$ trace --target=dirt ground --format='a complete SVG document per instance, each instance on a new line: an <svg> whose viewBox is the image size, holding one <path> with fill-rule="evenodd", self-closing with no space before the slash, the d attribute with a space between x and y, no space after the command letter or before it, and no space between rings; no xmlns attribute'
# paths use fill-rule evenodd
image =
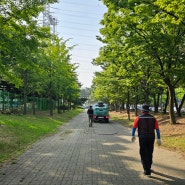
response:
<svg viewBox="0 0 185 185"><path fill-rule="evenodd" d="M169 116L165 115L167 116L161 115L163 116L159 115L155 117L158 119L158 120L160 128L162 134L167 136L176 135L185 135L185 118L184 114L182 117L179 118L178 116L176 119L177 124L173 125L170 124L169 120Z"/></svg>
<svg viewBox="0 0 185 185"><path fill-rule="evenodd" d="M158 121L159 123L160 130L162 135L170 136L174 135L185 135L185 115L179 118L176 118L176 120L177 124L173 125L170 124L169 119L169 115L159 114L155 115L154 115ZM111 117L116 117L122 119L122 118L127 119L128 117L126 111L120 112L122 113L113 111L110 114ZM133 119L135 118L135 116L134 112L130 112L130 118Z"/></svg>

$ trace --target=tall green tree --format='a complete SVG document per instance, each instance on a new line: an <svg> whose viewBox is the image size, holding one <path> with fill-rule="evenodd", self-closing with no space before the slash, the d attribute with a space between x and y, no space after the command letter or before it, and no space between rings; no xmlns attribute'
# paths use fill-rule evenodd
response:
<svg viewBox="0 0 185 185"><path fill-rule="evenodd" d="M184 21L183 23L184 14L183 10L184 6L183 0L179 1L165 1L165 3L161 1L142 1L132 0L128 1L108 0L104 0L105 5L108 7L108 11L104 16L104 18L101 23L105 26L101 31L102 37L98 39L106 44L105 51L109 48L109 55L113 55L115 59L109 62L119 61L120 55L122 59L123 68L125 68L125 63L131 62L135 68L146 76L147 81L153 77L157 79L162 79L168 88L170 100L169 102L170 108L170 121L172 124L176 123L173 110L174 102L174 91L180 81L184 79L183 75L182 75L185 68L184 63ZM125 54L119 53L121 48ZM137 73L135 69L133 72ZM150 77L148 74L150 70ZM102 57L101 60L105 61ZM128 48L128 51L124 49ZM132 57L133 53L135 57Z"/></svg>
<svg viewBox="0 0 185 185"><path fill-rule="evenodd" d="M79 92L77 78L75 71L76 67L70 63L70 58L69 51L70 49L66 47L66 43L57 37L53 38L49 28L39 27L37 20L38 15L43 11L45 4L57 2L56 0L40 1L27 1L2 0L0 3L0 68L0 75L4 80L12 83L21 90L24 95L24 114L26 114L26 110L27 96L39 95L48 97L48 91L51 105L50 108L50 113L52 116L52 102L66 93L64 89L70 86L73 91L71 91L71 101L75 99Z"/></svg>
<svg viewBox="0 0 185 185"><path fill-rule="evenodd" d="M13 70L8 67L13 67L16 65L22 65L22 67L33 68L34 62L31 58L33 58L34 52L38 51L41 43L39 39L46 37L50 37L50 34L48 28L43 28L37 25L37 18L40 12L44 10L44 4L49 3L56 2L56 0L40 1L26 1L2 0L0 3L0 54L1 52L0 59L0 63L1 73L7 77L11 81L16 80L13 82L18 84L16 85L19 86L19 80L13 72L9 72Z"/></svg>
<svg viewBox="0 0 185 185"><path fill-rule="evenodd" d="M80 92L78 84L77 77L75 71L76 69L75 64L71 64L69 52L71 48L67 48L66 45L66 41L61 40L57 37L55 37L49 44L48 42L48 47L44 48L43 49L43 55L41 64L42 72L41 78L43 89L43 94L50 99L50 114L52 117L53 113L53 100L60 102L59 101L61 98L62 102L66 101L64 100L72 102L75 96L76 100L79 96L79 92ZM59 104L58 107L59 109Z"/></svg>

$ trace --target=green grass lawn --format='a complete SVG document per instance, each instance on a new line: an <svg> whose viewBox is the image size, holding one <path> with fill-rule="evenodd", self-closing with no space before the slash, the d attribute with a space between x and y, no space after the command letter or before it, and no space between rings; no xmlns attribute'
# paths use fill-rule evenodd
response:
<svg viewBox="0 0 185 185"><path fill-rule="evenodd" d="M162 138L162 142L163 146L167 147L168 148L173 150L177 150L183 152L185 155L185 135L181 135L177 136L163 136Z"/></svg>
<svg viewBox="0 0 185 185"><path fill-rule="evenodd" d="M56 133L58 129L61 125L69 120L84 110L81 109L76 109L60 114L55 114L51 117L44 113L43 113L39 115L6 115L0 114L0 163L1 163L7 160L10 160L22 153L25 149L39 139L50 134Z"/></svg>

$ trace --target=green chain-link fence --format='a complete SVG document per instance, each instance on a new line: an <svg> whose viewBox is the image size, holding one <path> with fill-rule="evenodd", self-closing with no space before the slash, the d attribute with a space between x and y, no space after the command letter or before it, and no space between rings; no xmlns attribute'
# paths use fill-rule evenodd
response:
<svg viewBox="0 0 185 185"><path fill-rule="evenodd" d="M3 111L15 109L20 110L24 109L23 108L23 97L21 95L14 93L12 93L4 91L0 91L0 110ZM27 102L26 107L27 105L27 111L29 111L33 110L33 108L38 111L38 110L42 111L45 110L49 110L49 99L44 98L32 97L27 97ZM56 108L56 103L54 100L53 105L54 105L53 108Z"/></svg>

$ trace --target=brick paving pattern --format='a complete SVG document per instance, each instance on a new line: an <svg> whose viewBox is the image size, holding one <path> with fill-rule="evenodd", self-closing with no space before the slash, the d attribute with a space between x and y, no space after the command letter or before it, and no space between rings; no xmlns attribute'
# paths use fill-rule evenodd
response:
<svg viewBox="0 0 185 185"><path fill-rule="evenodd" d="M88 128L87 114L84 112L62 126L57 134L43 139L35 144L27 151L12 163L0 169L0 185L185 185L185 161L182 156L178 153L166 150L161 147L155 146L153 162L153 167L154 172L150 178L144 176L139 156L138 140L134 143L130 142L131 136L130 138L131 129L126 128L117 123L94 123L92 128Z"/></svg>

